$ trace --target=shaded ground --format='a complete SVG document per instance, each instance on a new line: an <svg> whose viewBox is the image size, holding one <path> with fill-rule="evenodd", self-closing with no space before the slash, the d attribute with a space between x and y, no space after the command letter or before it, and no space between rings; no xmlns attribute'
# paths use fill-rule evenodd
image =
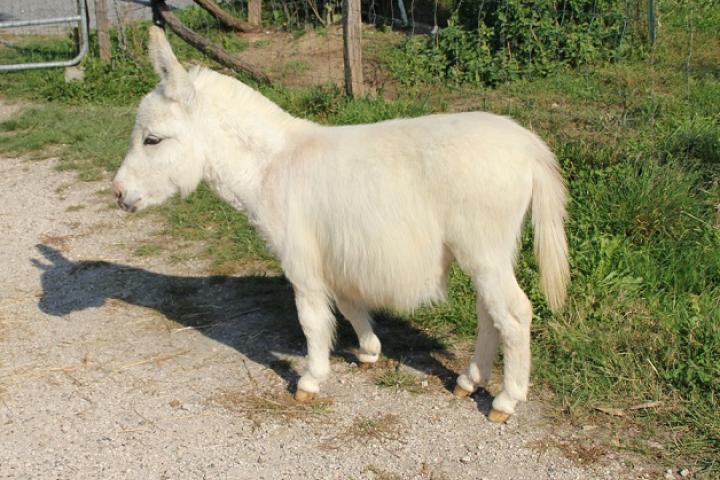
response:
<svg viewBox="0 0 720 480"><path fill-rule="evenodd" d="M4 265L0 293L0 423L3 427L0 478L181 478L440 479L583 479L656 478L631 462L594 445L587 434L548 426L539 403L530 401L507 425L490 424L485 417L490 398L483 393L470 400L455 400L443 385L451 383L459 359L426 333L390 319L379 323L389 359L375 371L359 371L352 362L353 335L343 326L332 374L319 401L309 406L294 404L290 394L303 363L304 341L295 319L290 287L281 277L208 276L206 262L192 255L194 245L165 242L166 249L155 255L140 254L137 247L158 239L158 228L151 215L129 216L114 207L106 183L77 183L71 174L54 171L54 162L0 159L0 265Z"/></svg>

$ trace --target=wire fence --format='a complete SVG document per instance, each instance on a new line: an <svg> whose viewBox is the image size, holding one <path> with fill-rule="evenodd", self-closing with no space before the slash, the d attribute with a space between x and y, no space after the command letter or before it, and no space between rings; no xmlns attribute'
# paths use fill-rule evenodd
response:
<svg viewBox="0 0 720 480"><path fill-rule="evenodd" d="M32 26L23 25L27 22L58 18L68 18L79 14L77 0L59 0L55 3L38 0L30 0L25 2L4 2L0 7L0 23L16 25L20 24L25 26L0 29L0 64L4 65L34 63L55 62L70 59L77 55L79 46L78 22L48 24Z"/></svg>
<svg viewBox="0 0 720 480"><path fill-rule="evenodd" d="M7 1L0 3L0 25L7 25L0 28L0 65L21 64L45 64L49 62L61 62L77 56L83 44L78 22L61 22L43 23L48 20L75 17L80 14L80 7L84 7L88 25L93 29L95 25L95 0L25 0L12 2ZM151 19L151 14L148 1L142 0L107 0L109 23L116 28L121 48L126 45L125 27L137 21ZM193 4L192 0L178 0L173 2L177 8L183 8ZM42 25L14 27L15 24L22 24L30 22L43 22Z"/></svg>

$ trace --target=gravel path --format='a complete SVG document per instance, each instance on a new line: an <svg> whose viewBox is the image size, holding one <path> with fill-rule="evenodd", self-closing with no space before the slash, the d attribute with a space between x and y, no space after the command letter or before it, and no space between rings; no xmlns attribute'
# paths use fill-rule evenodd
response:
<svg viewBox="0 0 720 480"><path fill-rule="evenodd" d="M392 355L385 368L361 371L352 364L352 337L346 327L341 331L337 356L320 401L305 408L290 399L297 371L303 364L304 341L293 314L291 290L281 278L208 276L206 264L191 253L198 248L158 237L159 225L150 215L130 216L113 207L107 183L78 183L71 173L54 171L54 162L0 159L0 279L0 478L27 479L416 479L597 479L656 478L623 458L591 444L585 430L553 429L543 417L540 403L529 402L505 425L490 424L485 417L490 399L485 395L457 401L442 384L452 379L453 355ZM380 328L381 339L397 350L409 343L433 342L423 333L393 322ZM377 386L378 375L390 375L398 369L414 383L406 389ZM138 246L161 240L159 253L149 256L134 255ZM404 360L400 368L392 358Z"/></svg>

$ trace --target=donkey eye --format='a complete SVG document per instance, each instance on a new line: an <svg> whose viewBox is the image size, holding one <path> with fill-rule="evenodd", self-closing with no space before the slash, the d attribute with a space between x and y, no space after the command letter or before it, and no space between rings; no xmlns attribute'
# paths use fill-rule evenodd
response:
<svg viewBox="0 0 720 480"><path fill-rule="evenodd" d="M144 145L155 145L159 144L162 140L162 139L153 135L150 135L144 139Z"/></svg>

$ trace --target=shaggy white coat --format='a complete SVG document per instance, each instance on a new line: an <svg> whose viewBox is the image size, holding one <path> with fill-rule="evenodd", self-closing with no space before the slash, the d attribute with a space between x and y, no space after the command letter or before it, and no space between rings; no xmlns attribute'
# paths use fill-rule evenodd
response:
<svg viewBox="0 0 720 480"><path fill-rule="evenodd" d="M187 72L176 59L161 29L151 27L151 59L163 82L141 101L129 151L113 182L122 205L133 210L160 203L176 193L190 194L203 179L224 199L249 216L279 258L286 275L294 287L299 318L308 343L308 366L297 388L315 393L329 372L329 356L334 334L333 302L354 327L359 337L360 361L376 362L381 346L372 329L368 310L379 307L404 310L445 298L448 269L454 259L472 278L477 291L478 336L475 354L467 370L458 378L458 384L469 392L489 379L500 337L505 351L504 387L492 405L498 410L512 414L517 402L526 398L529 377L531 304L517 283L513 272L517 245L526 212L531 206L536 250L541 273L541 286L554 311L562 306L569 277L564 226L566 193L555 157L538 137L507 118L487 113L444 114L355 126L328 127L292 117L257 92L234 79L199 67Z"/></svg>

